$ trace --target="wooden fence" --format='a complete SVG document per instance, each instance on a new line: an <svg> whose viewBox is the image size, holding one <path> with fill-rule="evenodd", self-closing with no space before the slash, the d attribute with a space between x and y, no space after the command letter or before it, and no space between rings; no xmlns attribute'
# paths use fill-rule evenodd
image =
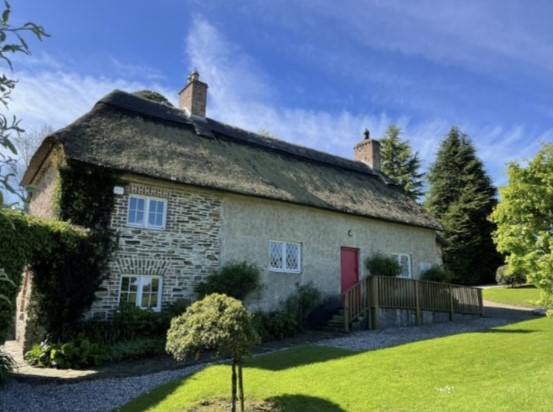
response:
<svg viewBox="0 0 553 412"><path fill-rule="evenodd" d="M380 309L404 309L415 310L416 325L422 325L422 311L441 311L448 312L451 321L455 313L483 315L482 290L478 288L442 283L401 278L370 276L363 279L342 294L342 299L344 306L344 314L345 330L349 331L351 323L363 316L368 316L371 321L370 326L375 329L380 329Z"/></svg>

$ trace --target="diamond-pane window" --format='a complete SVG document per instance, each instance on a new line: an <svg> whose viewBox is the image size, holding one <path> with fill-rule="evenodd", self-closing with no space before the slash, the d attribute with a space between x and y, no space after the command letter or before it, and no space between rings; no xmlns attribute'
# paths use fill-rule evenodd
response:
<svg viewBox="0 0 553 412"><path fill-rule="evenodd" d="M141 196L129 195L127 222L128 226L158 229L163 229L165 228L167 201L163 199L152 198Z"/></svg>
<svg viewBox="0 0 553 412"><path fill-rule="evenodd" d="M276 241L270 241L269 256L269 269L274 271L299 273L301 270L301 246L299 243Z"/></svg>

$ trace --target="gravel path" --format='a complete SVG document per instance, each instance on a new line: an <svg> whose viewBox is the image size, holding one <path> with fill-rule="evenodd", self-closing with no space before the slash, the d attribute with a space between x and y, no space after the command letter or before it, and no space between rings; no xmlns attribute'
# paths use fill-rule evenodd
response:
<svg viewBox="0 0 553 412"><path fill-rule="evenodd" d="M133 377L100 379L75 383L59 384L54 383L42 384L23 383L14 381L0 388L0 411L34 412L63 411L109 411L122 405L134 398L164 383L194 373L205 365L194 365L186 368ZM404 343L494 327L506 324L513 321L505 318L477 318L461 322L437 324L417 327L390 328L378 331L360 331L347 336L319 341L317 345L332 346L354 350L369 350L398 345Z"/></svg>

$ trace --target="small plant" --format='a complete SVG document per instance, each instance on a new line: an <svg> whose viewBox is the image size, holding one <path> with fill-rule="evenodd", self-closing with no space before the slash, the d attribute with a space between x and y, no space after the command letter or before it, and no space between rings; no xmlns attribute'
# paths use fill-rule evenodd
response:
<svg viewBox="0 0 553 412"><path fill-rule="evenodd" d="M51 344L47 340L39 344L35 344L30 351L25 354L25 358L31 366L46 367L53 367L63 369L77 369L89 366L95 366L101 363L105 359L106 355L105 350L95 343L92 343L82 335L75 340L64 343Z"/></svg>
<svg viewBox="0 0 553 412"><path fill-rule="evenodd" d="M422 273L420 278L421 280L437 282L448 283L452 281L453 275L448 270L441 266L435 265L426 270Z"/></svg>
<svg viewBox="0 0 553 412"><path fill-rule="evenodd" d="M307 284L301 285L297 284L297 288L296 292L289 296L284 303L284 309L287 315L295 319L300 328L304 328L307 319L315 307L320 304L322 300L322 293L314 287L311 282Z"/></svg>
<svg viewBox="0 0 553 412"><path fill-rule="evenodd" d="M225 265L214 274L209 276L206 280L196 285L194 289L198 294L200 299L213 293L225 294L236 299L242 300L250 293L261 289L261 282L260 278L261 274L260 269L255 265L242 260L241 262L232 262Z"/></svg>
<svg viewBox="0 0 553 412"><path fill-rule="evenodd" d="M379 276L396 277L400 275L402 271L401 265L398 262L394 257L388 256L381 253L376 253L366 259L365 262L366 268L368 269L371 276Z"/></svg>
<svg viewBox="0 0 553 412"><path fill-rule="evenodd" d="M507 265L503 265L498 268L496 272L496 282L501 285L507 285L511 287L521 286L526 283L526 277L523 275L517 273L509 274Z"/></svg>

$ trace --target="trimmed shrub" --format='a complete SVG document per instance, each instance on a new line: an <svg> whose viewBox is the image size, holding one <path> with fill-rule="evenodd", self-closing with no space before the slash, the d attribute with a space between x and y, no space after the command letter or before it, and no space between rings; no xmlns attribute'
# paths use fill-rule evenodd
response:
<svg viewBox="0 0 553 412"><path fill-rule="evenodd" d="M312 282L307 284L301 285L297 284L297 288L296 292L287 298L284 303L284 310L287 315L295 319L299 328L305 327L309 316L316 306L320 304L322 300L322 293L312 285Z"/></svg>
<svg viewBox="0 0 553 412"><path fill-rule="evenodd" d="M421 280L437 282L448 283L452 281L453 275L446 268L436 265L426 270L422 273L420 278Z"/></svg>
<svg viewBox="0 0 553 412"><path fill-rule="evenodd" d="M261 274L260 269L254 264L248 263L244 261L239 262L232 262L227 264L220 268L217 272L210 276L204 281L196 285L194 289L201 299L208 295L215 293L224 294L237 299L242 300L250 293L261 289L261 282L260 278Z"/></svg>
<svg viewBox="0 0 553 412"><path fill-rule="evenodd" d="M402 270L401 266L395 258L390 256L385 255L381 253L376 253L366 259L365 262L366 268L368 269L371 276L381 276L396 277L400 275Z"/></svg>
<svg viewBox="0 0 553 412"><path fill-rule="evenodd" d="M526 276L516 273L512 274L508 273L508 266L506 265L498 267L496 274L496 282L501 285L507 285L511 287L514 287L522 285L526 283Z"/></svg>

